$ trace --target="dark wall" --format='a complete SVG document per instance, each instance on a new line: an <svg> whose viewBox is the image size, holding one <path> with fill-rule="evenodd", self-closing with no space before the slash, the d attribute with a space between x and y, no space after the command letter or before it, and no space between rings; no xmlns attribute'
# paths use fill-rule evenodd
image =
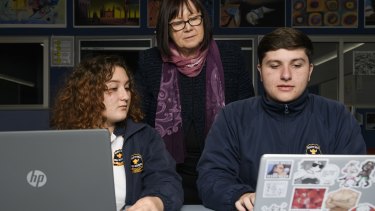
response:
<svg viewBox="0 0 375 211"><path fill-rule="evenodd" d="M0 31L0 36L5 35L17 36L18 35L45 35L49 36L56 35L90 36L99 36L103 35L108 36L135 35L153 35L156 29L147 27L147 0L140 0L140 14L141 18L140 23L140 27L132 27L128 28L118 27L96 28L74 28L73 23L74 20L73 15L73 1L65 0L67 5L67 24L66 28L7 28L2 28ZM220 1L208 0L210 1L205 0L207 7L212 18L213 27L215 35L253 35L264 34L273 30L273 27L249 27L229 28L221 27L219 26L220 14ZM308 34L333 35L351 34L358 35L375 34L375 28L368 28L364 27L364 20L363 15L364 1L358 0L358 28L333 28L327 27L315 28L311 27L301 28L300 29ZM291 26L291 1L287 0L285 4L286 11L285 12L285 26Z"/></svg>

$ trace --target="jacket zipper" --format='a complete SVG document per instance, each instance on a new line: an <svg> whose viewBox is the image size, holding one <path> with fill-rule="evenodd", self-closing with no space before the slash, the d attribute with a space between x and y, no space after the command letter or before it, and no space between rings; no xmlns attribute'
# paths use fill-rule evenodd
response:
<svg viewBox="0 0 375 211"><path fill-rule="evenodd" d="M287 104L285 104L284 107L284 114L288 114L289 113L289 109Z"/></svg>

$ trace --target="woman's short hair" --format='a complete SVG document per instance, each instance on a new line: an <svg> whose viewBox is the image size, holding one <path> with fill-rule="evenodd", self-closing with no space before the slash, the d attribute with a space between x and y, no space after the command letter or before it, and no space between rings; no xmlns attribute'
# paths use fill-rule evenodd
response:
<svg viewBox="0 0 375 211"><path fill-rule="evenodd" d="M204 34L203 40L201 45L202 49L207 49L212 39L212 29L209 15L205 7L202 3L202 0L163 0L160 7L156 29L157 46L160 50L162 55L168 56L172 55L171 54L169 43L171 40L169 31L172 30L169 24L171 20L178 16L182 11L183 6L186 5L188 10L192 12L192 6L194 6L198 12L202 14Z"/></svg>

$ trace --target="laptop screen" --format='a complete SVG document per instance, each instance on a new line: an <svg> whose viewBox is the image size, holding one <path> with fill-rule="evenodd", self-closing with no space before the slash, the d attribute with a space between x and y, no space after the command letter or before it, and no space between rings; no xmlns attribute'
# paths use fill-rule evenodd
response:
<svg viewBox="0 0 375 211"><path fill-rule="evenodd" d="M260 210L264 211L271 210L366 210L375 210L375 202L374 198L375 188L375 155L286 155L268 154L263 156L261 160L256 191L255 210Z"/></svg>
<svg viewBox="0 0 375 211"><path fill-rule="evenodd" d="M37 210L41 211L54 210L115 210L115 197L113 179L110 142L110 135L107 130L95 129L91 130L57 130L35 131L0 132L0 193L1 199L0 210Z"/></svg>

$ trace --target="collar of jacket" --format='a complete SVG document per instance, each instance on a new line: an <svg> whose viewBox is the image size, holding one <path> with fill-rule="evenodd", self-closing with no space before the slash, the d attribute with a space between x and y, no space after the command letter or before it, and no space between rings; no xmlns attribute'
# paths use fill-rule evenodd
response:
<svg viewBox="0 0 375 211"><path fill-rule="evenodd" d="M265 94L262 97L262 106L264 110L272 116L279 116L282 114L286 116L295 116L299 114L299 113L303 111L307 104L308 98L308 92L306 89L301 96L294 101L284 104L277 102L267 98Z"/></svg>
<svg viewBox="0 0 375 211"><path fill-rule="evenodd" d="M126 120L117 124L114 130L114 135L118 136L122 136L127 138L131 136L133 134L140 130L144 127L144 124L140 124L136 123L131 119L126 119Z"/></svg>

